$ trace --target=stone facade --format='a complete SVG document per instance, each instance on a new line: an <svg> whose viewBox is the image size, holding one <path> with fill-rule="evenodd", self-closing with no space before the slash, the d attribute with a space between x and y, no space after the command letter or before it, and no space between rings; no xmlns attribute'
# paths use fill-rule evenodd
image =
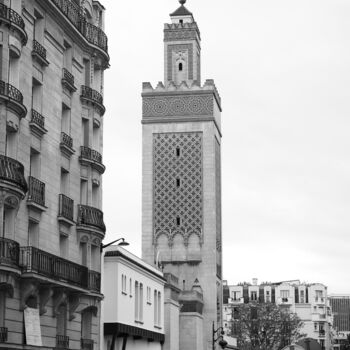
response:
<svg viewBox="0 0 350 350"><path fill-rule="evenodd" d="M0 348L22 349L25 343L45 350L57 347L75 349L99 349L100 329L100 245L106 229L103 221L101 179L105 168L102 162L103 116L105 109L103 105L103 75L109 61L107 39L103 31L104 19L104 7L96 0L35 0L17 1L3 0L0 5L0 54L1 60L0 75L0 299ZM41 336L33 340L33 334L27 332L29 323L40 326ZM37 320L24 323L24 309L30 310Z"/></svg>
<svg viewBox="0 0 350 350"><path fill-rule="evenodd" d="M142 256L148 263L162 265L165 272L177 277L179 292L175 300L181 305L178 321L179 341L169 348L185 350L190 349L212 349L212 322L217 326L221 325L222 290L221 269L222 262L221 251L221 171L220 156L221 134L221 100L213 80L207 80L201 86L200 77L200 33L192 14L183 5L170 16L173 23L164 26L164 53L165 61L164 70L165 82L159 82L155 89L150 83L144 83L142 92L143 104L143 183ZM168 319L168 323L174 323L174 312ZM169 298L168 306L170 311L172 303ZM166 347L168 335L166 331Z"/></svg>

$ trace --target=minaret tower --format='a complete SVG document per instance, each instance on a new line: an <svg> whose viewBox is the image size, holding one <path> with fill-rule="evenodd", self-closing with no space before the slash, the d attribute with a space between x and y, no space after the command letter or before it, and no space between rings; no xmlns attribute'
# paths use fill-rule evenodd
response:
<svg viewBox="0 0 350 350"><path fill-rule="evenodd" d="M142 97L143 101L143 179L142 202L142 256L148 263L162 265L164 271L177 277L180 290L179 299L181 307L179 319L180 336L179 345L180 350L195 349L211 350L212 322L217 326L221 326L222 284L221 268L222 264L221 249L221 100L213 80L207 80L201 86L200 32L192 14L184 5L187 0L179 0L181 6L170 15L171 23L164 26L164 83L160 81L155 89L150 83L143 83Z"/></svg>

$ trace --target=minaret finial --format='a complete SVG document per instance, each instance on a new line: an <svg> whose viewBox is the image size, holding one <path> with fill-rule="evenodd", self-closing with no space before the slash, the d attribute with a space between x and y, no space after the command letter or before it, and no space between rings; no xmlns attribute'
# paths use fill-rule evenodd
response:
<svg viewBox="0 0 350 350"><path fill-rule="evenodd" d="M182 6L183 5L186 3L186 0L179 0L179 2Z"/></svg>

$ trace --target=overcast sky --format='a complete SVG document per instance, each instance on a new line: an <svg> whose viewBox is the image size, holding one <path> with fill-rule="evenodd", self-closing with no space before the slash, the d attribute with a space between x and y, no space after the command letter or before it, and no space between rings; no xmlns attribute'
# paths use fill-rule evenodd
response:
<svg viewBox="0 0 350 350"><path fill-rule="evenodd" d="M331 293L350 293L350 49L350 0L187 0L186 7L193 13L201 31L202 45L202 79L214 78L222 99L223 112L222 116L223 240L223 277L231 284L257 277L260 282L299 279L303 281L325 283ZM141 255L141 183L142 179L141 156L141 95L142 82L149 81L155 86L163 77L163 24L170 22L169 14L179 6L178 0L129 1L101 0L106 9L106 32L109 38L110 68L105 73L105 103L107 111L104 117L104 162L107 168L103 179L105 220L107 227L105 243L124 236L130 244L128 250Z"/></svg>

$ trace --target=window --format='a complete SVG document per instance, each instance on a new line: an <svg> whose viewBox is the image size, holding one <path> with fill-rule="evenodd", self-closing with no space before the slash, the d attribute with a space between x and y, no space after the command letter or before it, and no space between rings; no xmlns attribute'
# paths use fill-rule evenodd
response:
<svg viewBox="0 0 350 350"><path fill-rule="evenodd" d="M140 323L144 322L143 321L143 284L136 281L135 282L135 322Z"/></svg>
<svg viewBox="0 0 350 350"><path fill-rule="evenodd" d="M157 290L154 290L154 325L157 326L158 324L158 311L157 294Z"/></svg>
<svg viewBox="0 0 350 350"><path fill-rule="evenodd" d="M71 71L72 61L72 47L68 42L64 40L64 48L63 63L64 67L69 71Z"/></svg>
<svg viewBox="0 0 350 350"><path fill-rule="evenodd" d="M129 296L132 297L132 280L130 277L129 284Z"/></svg>
<svg viewBox="0 0 350 350"><path fill-rule="evenodd" d="M85 310L87 311L82 312L81 325L81 338L84 339L91 339L92 320L92 314L90 310Z"/></svg>
<svg viewBox="0 0 350 350"><path fill-rule="evenodd" d="M43 91L41 82L33 78L32 81L32 108L36 111L41 114L42 112L42 95Z"/></svg>
<svg viewBox="0 0 350 350"><path fill-rule="evenodd" d="M67 305L65 304L63 304L59 306L57 318L57 335L64 336L66 336L67 328Z"/></svg>
<svg viewBox="0 0 350 350"><path fill-rule="evenodd" d="M69 195L69 173L66 169L62 168L61 169L61 176L60 189L60 193L65 195Z"/></svg>
<svg viewBox="0 0 350 350"><path fill-rule="evenodd" d="M180 19L179 22L181 24L183 24L183 19Z"/></svg>
<svg viewBox="0 0 350 350"><path fill-rule="evenodd" d="M122 277L122 294L125 294L126 296L127 292L127 280L126 275L122 274L121 279Z"/></svg>
<svg viewBox="0 0 350 350"><path fill-rule="evenodd" d="M232 297L233 301L239 301L241 296L241 292L237 291L233 291L232 293Z"/></svg>
<svg viewBox="0 0 350 350"><path fill-rule="evenodd" d="M251 291L251 295L250 299L253 301L256 301L257 299L257 292L255 291Z"/></svg>
<svg viewBox="0 0 350 350"><path fill-rule="evenodd" d="M178 215L176 218L176 225L179 226L181 225L181 219Z"/></svg>
<svg viewBox="0 0 350 350"><path fill-rule="evenodd" d="M161 302L161 292L158 292L158 326L162 325L161 324L161 309L162 311Z"/></svg>
<svg viewBox="0 0 350 350"><path fill-rule="evenodd" d="M84 205L87 205L87 203L88 197L87 199L88 193L88 184L87 180L83 179L81 179L80 186L80 203Z"/></svg>
<svg viewBox="0 0 350 350"><path fill-rule="evenodd" d="M33 221L29 221L28 228L28 242L29 246L38 247L39 245L39 225L38 223Z"/></svg>
<svg viewBox="0 0 350 350"><path fill-rule="evenodd" d="M175 152L177 157L179 157L181 153L180 147L176 147L176 152Z"/></svg>
<svg viewBox="0 0 350 350"><path fill-rule="evenodd" d="M281 290L280 293L281 299L282 297L282 302L288 302L289 294L289 290Z"/></svg>
<svg viewBox="0 0 350 350"><path fill-rule="evenodd" d="M265 299L267 303L270 302L271 302L270 295L270 291L266 291L266 295Z"/></svg>
<svg viewBox="0 0 350 350"><path fill-rule="evenodd" d="M179 71L182 71L183 69L183 64L181 63L179 63Z"/></svg>
<svg viewBox="0 0 350 350"><path fill-rule="evenodd" d="M176 178L176 187L179 188L181 184L181 182L180 178Z"/></svg>
<svg viewBox="0 0 350 350"><path fill-rule="evenodd" d="M68 135L70 135L71 131L71 111L70 107L64 104L62 104L61 121L61 131Z"/></svg>
<svg viewBox="0 0 350 350"><path fill-rule="evenodd" d="M161 314L162 310L161 301L161 292L156 290L154 292L154 325L156 328L160 328L161 324Z"/></svg>
<svg viewBox="0 0 350 350"><path fill-rule="evenodd" d="M139 319L139 315L138 311L139 307L139 285L137 281L135 281L135 321L138 321Z"/></svg>
<svg viewBox="0 0 350 350"><path fill-rule="evenodd" d="M139 321L142 322L143 320L143 285L144 284L140 283L140 287L139 300Z"/></svg>
<svg viewBox="0 0 350 350"><path fill-rule="evenodd" d="M305 301L304 290L301 290L300 293L300 303L304 303Z"/></svg>
<svg viewBox="0 0 350 350"><path fill-rule="evenodd" d="M60 234L59 245L60 243L60 256L63 258L68 258L68 237L66 235L62 234Z"/></svg>
<svg viewBox="0 0 350 350"><path fill-rule="evenodd" d="M147 304L151 304L151 288L149 287L147 287L147 294L146 296L147 300Z"/></svg>

